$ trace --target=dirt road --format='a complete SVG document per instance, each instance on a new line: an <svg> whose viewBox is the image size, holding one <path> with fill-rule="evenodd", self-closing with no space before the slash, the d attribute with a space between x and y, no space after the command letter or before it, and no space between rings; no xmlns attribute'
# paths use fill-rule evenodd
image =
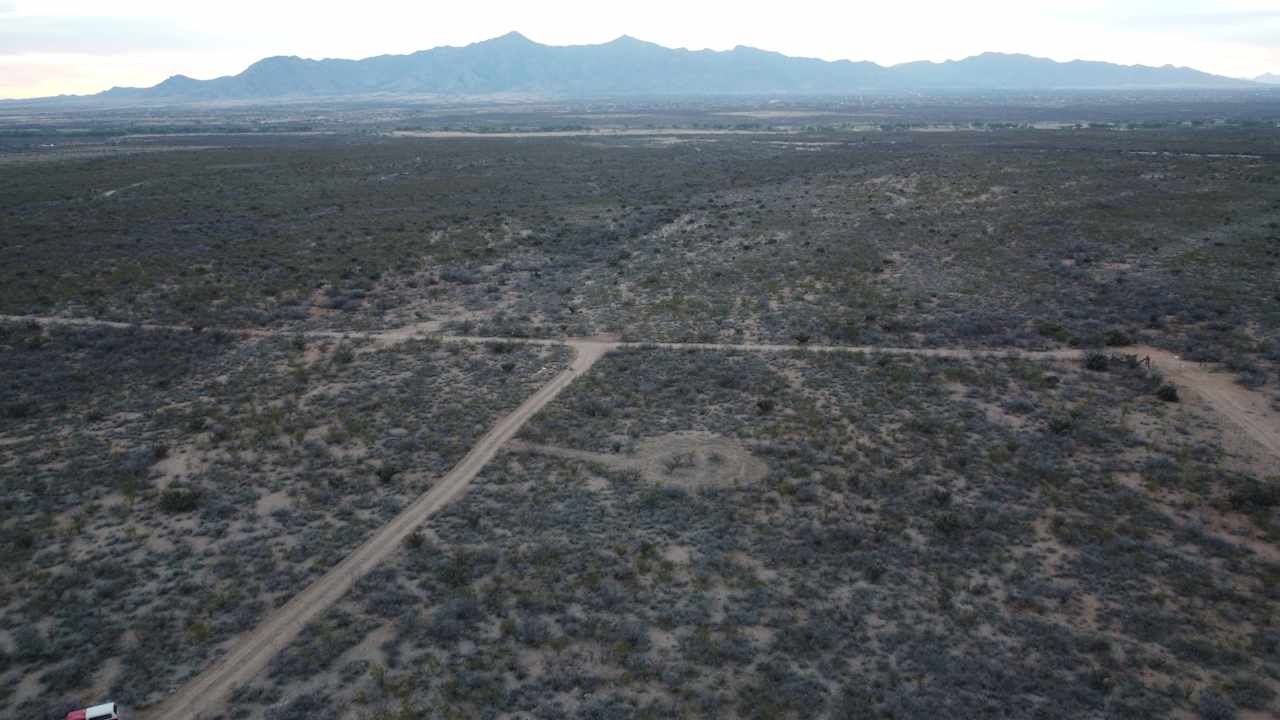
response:
<svg viewBox="0 0 1280 720"><path fill-rule="evenodd" d="M816 352L903 354L948 358L1013 357L1028 359L1069 360L1079 359L1083 353L1075 349L1032 351L1009 349L932 348L905 348L866 346L838 346L805 344L655 343L616 342L590 339L511 338L434 335L412 328L383 331L281 331L257 329L222 329L228 332L260 337L284 335L326 339L365 339L387 341L400 341L415 337L435 337L444 341L483 344L499 342L535 345L569 345L581 352L585 350L598 355L618 348L653 348L761 352L784 352L800 350ZM1228 375L1211 372L1200 364L1185 362L1172 353L1151 347L1141 346L1129 349L1140 356L1150 356L1154 365L1163 371L1170 381L1205 401L1217 412L1233 422L1275 456L1280 457L1280 414L1271 409L1264 396L1236 385ZM88 326L151 330L192 331L190 327L177 325L139 324L81 318L0 315L0 322L32 322L47 325Z"/></svg>
<svg viewBox="0 0 1280 720"><path fill-rule="evenodd" d="M1141 345L1128 350L1142 356L1148 356L1170 381L1207 403L1218 413L1238 426L1274 456L1280 457L1280 414L1270 408L1265 397L1235 384L1228 375L1213 372L1199 364L1186 362L1169 352ZM433 335L443 341L482 344L497 342L537 345L570 345L578 349L601 354L617 348L655 348L761 352L784 352L800 350L817 352L904 354L947 358L1014 357L1028 359L1073 360L1082 357L1082 351L1073 349L1038 351L1007 349L932 348L897 348L893 347L767 344L691 343L640 343L582 339L504 338ZM356 338L386 341L397 341L419 336L431 336L417 329L380 331L278 331L257 329L241 330L224 330L254 336L286 335L328 339ZM189 327L176 325L134 324L93 319L0 315L0 322L34 322L48 325L93 326L155 330L190 331Z"/></svg>
<svg viewBox="0 0 1280 720"><path fill-rule="evenodd" d="M224 656L211 667L186 683L177 693L154 708L138 713L141 718L184 720L205 716L219 709L233 689L260 676L273 656L297 637L305 625L340 600L360 577L372 570L395 552L406 538L432 515L459 496L504 443L511 439L527 421L559 394L573 379L585 373L606 352L598 343L579 346L573 364L501 421L435 486L398 515L346 558L284 605L270 613L254 630L238 639Z"/></svg>
<svg viewBox="0 0 1280 720"><path fill-rule="evenodd" d="M1280 412L1272 409L1265 395L1247 389L1237 384L1229 373L1214 373L1199 363L1185 361L1168 352L1152 348L1142 348L1140 352L1150 355L1154 364L1163 371L1167 379L1205 401L1220 415L1234 423L1274 456L1280 459Z"/></svg>
<svg viewBox="0 0 1280 720"><path fill-rule="evenodd" d="M231 690L258 677L274 655L298 636L304 626L341 599L358 579L390 556L410 533L462 492L505 443L512 439L526 422L609 351L621 348L654 348L764 352L784 352L800 350L811 352L880 353L956 358L1001 357L1073 361L1083 356L1080 350L1027 351L950 348L902 348L858 346L698 343L629 343L587 339L546 339L434 336L445 341L481 344L499 342L539 345L569 345L577 354L572 366L534 394L514 412L500 421L443 479L335 567L261 622L252 632L239 639L215 665L186 683L175 695L139 716L147 719L196 718L221 708ZM1271 453L1280 459L1280 414L1270 408L1265 397L1235 384L1230 376L1212 372L1198 364L1185 362L1175 355L1155 348L1139 347L1131 350L1150 358L1171 382L1206 402L1213 410L1238 426ZM360 338L396 341L424 335L418 331L395 330L380 332L230 330L254 336L285 335L324 338ZM0 321L142 329L189 331L188 326L142 325L88 319L0 316Z"/></svg>

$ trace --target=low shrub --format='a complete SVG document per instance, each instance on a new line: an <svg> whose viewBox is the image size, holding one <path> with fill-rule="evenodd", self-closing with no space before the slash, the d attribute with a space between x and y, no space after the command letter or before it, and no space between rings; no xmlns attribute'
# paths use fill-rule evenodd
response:
<svg viewBox="0 0 1280 720"><path fill-rule="evenodd" d="M1198 703L1199 716L1204 720L1235 720L1237 713L1235 706L1216 692L1208 689L1201 692Z"/></svg>
<svg viewBox="0 0 1280 720"><path fill-rule="evenodd" d="M1228 501L1233 510L1248 513L1259 512L1280 506L1280 487L1273 482L1265 482L1254 479L1249 479L1242 482L1232 490L1228 496Z"/></svg>
<svg viewBox="0 0 1280 720"><path fill-rule="evenodd" d="M1119 329L1112 329L1107 331L1104 337L1104 341L1107 346L1114 347L1124 347L1133 345L1133 338L1127 333Z"/></svg>
<svg viewBox="0 0 1280 720"><path fill-rule="evenodd" d="M201 498L200 493L196 490L184 488L171 488L161 493L159 500L159 508L167 513L176 514L185 513L194 511L199 507Z"/></svg>

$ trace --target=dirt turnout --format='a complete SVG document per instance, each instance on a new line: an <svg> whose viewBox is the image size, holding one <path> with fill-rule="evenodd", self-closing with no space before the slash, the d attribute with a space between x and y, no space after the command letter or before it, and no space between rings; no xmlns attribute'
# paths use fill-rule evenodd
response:
<svg viewBox="0 0 1280 720"><path fill-rule="evenodd" d="M155 708L139 714L145 718L196 718L219 708L233 688L250 681L263 671L273 656L297 637L304 627L348 592L356 580L373 569L393 553L409 535L431 516L461 494L502 445L512 438L529 419L554 398L575 378L586 372L604 354L598 346L588 345L579 349L573 364L496 425L441 481L381 529L349 556L283 606L273 612L252 631L238 640L216 664L191 680L173 696Z"/></svg>
<svg viewBox="0 0 1280 720"><path fill-rule="evenodd" d="M708 486L733 486L758 482L767 475L768 465L757 458L740 441L703 432L684 432L646 439L633 455L614 455L515 441L508 448L604 465L616 469L637 471L648 480L656 483L693 488Z"/></svg>

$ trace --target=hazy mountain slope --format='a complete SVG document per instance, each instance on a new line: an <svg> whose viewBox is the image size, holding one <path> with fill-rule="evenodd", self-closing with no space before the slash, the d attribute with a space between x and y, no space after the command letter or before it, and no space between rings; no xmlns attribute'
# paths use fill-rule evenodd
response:
<svg viewBox="0 0 1280 720"><path fill-rule="evenodd" d="M257 62L238 75L202 81L176 76L152 88L116 88L99 95L105 98L175 100L257 99L382 94L425 94L466 95L504 93L529 93L560 96L754 93L838 93L864 90L961 89L1010 89L1214 87L1246 86L1249 82L1211 75L1187 68L1131 66L1079 61L1064 63L1023 55L985 54L958 61L909 63L886 68L873 63L795 58L743 46L724 52L671 49L625 36L606 44L559 47L534 43L516 32L463 47L442 47L406 55L387 55L358 60L310 60L294 57L272 57Z"/></svg>
<svg viewBox="0 0 1280 720"><path fill-rule="evenodd" d="M1136 66L1125 66L1102 62L1078 61L1060 63L1047 59L1023 55L987 53L958 61L939 63L919 62L893 66L889 71L903 87L958 87L992 89L1167 87L1216 87L1239 86L1245 83L1187 68Z"/></svg>

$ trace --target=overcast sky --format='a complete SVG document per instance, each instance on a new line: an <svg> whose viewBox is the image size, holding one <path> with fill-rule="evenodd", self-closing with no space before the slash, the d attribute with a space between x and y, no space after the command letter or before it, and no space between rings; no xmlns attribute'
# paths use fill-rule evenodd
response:
<svg viewBox="0 0 1280 720"><path fill-rule="evenodd" d="M727 49L740 44L801 56L894 63L915 60L957 59L985 51L1020 52L1061 60L1086 59L1145 65L1183 65L1239 78L1280 71L1280 0L1074 0L1046 3L1029 0L914 0L910 2L699 0L645 0L629 3L577 0L442 2L379 0L211 0L194 4L183 0L0 0L0 98L97 92L115 85L149 86L178 73L202 79L237 73L256 60L269 55L357 58L386 53L405 53L442 45L464 45L515 30L546 44L604 43L624 33L671 47Z"/></svg>

